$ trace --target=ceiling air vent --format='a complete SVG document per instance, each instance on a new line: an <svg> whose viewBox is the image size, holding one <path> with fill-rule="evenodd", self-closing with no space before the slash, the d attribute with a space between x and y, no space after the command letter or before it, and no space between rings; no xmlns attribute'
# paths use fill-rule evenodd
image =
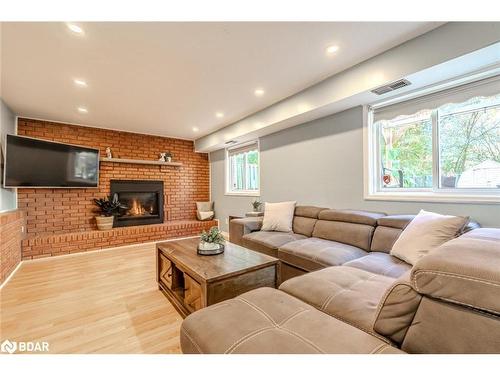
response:
<svg viewBox="0 0 500 375"><path fill-rule="evenodd" d="M382 95L389 92L411 85L411 84L412 83L405 79L401 79L401 80L396 81L384 86L379 87L373 90L370 91L374 93L378 95Z"/></svg>

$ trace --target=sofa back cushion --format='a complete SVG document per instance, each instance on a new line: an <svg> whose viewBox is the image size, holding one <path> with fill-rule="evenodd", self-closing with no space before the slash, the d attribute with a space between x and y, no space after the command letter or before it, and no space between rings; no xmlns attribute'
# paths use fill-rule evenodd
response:
<svg viewBox="0 0 500 375"><path fill-rule="evenodd" d="M296 206L294 215L293 224L293 233L301 234L309 237L311 236L318 218L318 214L326 208L317 207L313 206Z"/></svg>
<svg viewBox="0 0 500 375"><path fill-rule="evenodd" d="M349 210L337 210L330 209L321 211L318 215L318 220L314 228L312 236L329 240L343 243L358 247L365 250L369 250L372 236L378 219L385 215L381 213Z"/></svg>
<svg viewBox="0 0 500 375"><path fill-rule="evenodd" d="M379 252L390 253L392 247L404 229L413 219L417 215L387 215L389 216L382 217L377 220L377 225L373 235L370 250ZM478 223L474 221L470 221L464 229L464 233L480 227Z"/></svg>
<svg viewBox="0 0 500 375"><path fill-rule="evenodd" d="M416 215L388 215L377 220L377 226L374 232L370 250L380 252L389 253L393 245L399 237L403 230Z"/></svg>

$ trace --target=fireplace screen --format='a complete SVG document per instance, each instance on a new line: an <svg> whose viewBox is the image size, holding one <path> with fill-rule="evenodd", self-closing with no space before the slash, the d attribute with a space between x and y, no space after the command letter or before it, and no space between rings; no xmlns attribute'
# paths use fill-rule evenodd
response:
<svg viewBox="0 0 500 375"><path fill-rule="evenodd" d="M120 210L119 217L124 219L135 218L142 216L159 216L158 204L158 200L157 193L145 192L123 192L119 194L119 199L122 204L128 208Z"/></svg>
<svg viewBox="0 0 500 375"><path fill-rule="evenodd" d="M163 181L146 181L124 180L111 180L111 195L117 194L120 202L125 208L120 209L115 218L115 227L161 223L163 222Z"/></svg>

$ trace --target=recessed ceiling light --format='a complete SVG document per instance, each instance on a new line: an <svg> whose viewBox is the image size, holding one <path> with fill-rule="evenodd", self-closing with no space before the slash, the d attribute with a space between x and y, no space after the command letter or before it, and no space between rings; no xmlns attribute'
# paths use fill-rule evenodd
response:
<svg viewBox="0 0 500 375"><path fill-rule="evenodd" d="M198 132L199 130L199 128L197 127L193 127L192 130L194 132Z"/></svg>
<svg viewBox="0 0 500 375"><path fill-rule="evenodd" d="M88 113L88 110L86 108L82 107L78 107L78 111L81 113Z"/></svg>
<svg viewBox="0 0 500 375"><path fill-rule="evenodd" d="M220 112L216 112L215 115L217 118L221 118L224 117L224 113Z"/></svg>
<svg viewBox="0 0 500 375"><path fill-rule="evenodd" d="M75 33L80 34L84 34L84 32L82 28L75 24L71 23L67 23L66 26L67 24L68 29Z"/></svg>
<svg viewBox="0 0 500 375"><path fill-rule="evenodd" d="M88 86L87 85L87 82L83 80L79 79L74 79L74 83L79 86L84 87Z"/></svg>
<svg viewBox="0 0 500 375"><path fill-rule="evenodd" d="M339 50L339 46L335 45L332 45L332 46L327 47L326 51L328 54L332 54L338 51Z"/></svg>
<svg viewBox="0 0 500 375"><path fill-rule="evenodd" d="M264 89L260 88L256 89L255 88L254 94L259 97L264 95L265 92Z"/></svg>

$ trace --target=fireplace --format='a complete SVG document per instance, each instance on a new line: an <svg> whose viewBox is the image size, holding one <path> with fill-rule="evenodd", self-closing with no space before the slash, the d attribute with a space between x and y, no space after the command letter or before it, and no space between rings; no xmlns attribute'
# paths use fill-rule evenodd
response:
<svg viewBox="0 0 500 375"><path fill-rule="evenodd" d="M126 208L120 209L114 220L114 227L118 227L153 224L163 223L164 219L163 202L163 181L123 180L110 180L111 195L117 194L119 200Z"/></svg>

